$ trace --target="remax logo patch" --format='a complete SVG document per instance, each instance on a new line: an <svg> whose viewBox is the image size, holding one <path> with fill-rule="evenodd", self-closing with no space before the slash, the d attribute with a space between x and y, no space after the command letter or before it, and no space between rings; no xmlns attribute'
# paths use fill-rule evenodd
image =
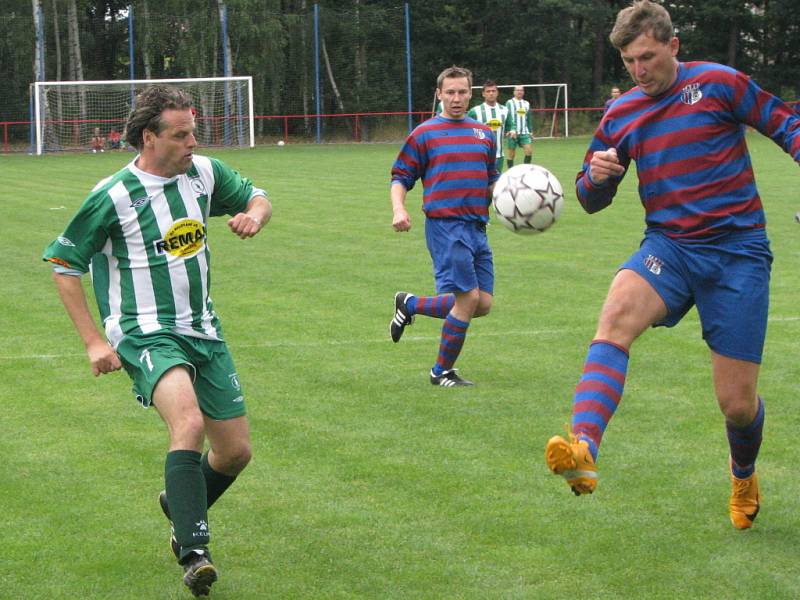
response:
<svg viewBox="0 0 800 600"><path fill-rule="evenodd" d="M156 254L160 255L169 254L176 257L183 258L188 258L197 254L205 246L206 231L203 223L192 219L182 219L174 223L163 238L154 242L154 247Z"/></svg>

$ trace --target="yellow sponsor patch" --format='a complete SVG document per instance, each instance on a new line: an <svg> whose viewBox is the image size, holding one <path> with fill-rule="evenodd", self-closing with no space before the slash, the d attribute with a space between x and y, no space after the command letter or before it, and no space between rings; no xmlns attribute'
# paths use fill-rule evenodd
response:
<svg viewBox="0 0 800 600"><path fill-rule="evenodd" d="M161 255L168 253L175 257L186 258L193 256L199 252L205 245L206 232L203 223L192 219L183 219L175 222L167 232L163 239L155 241L154 244L156 254Z"/></svg>
<svg viewBox="0 0 800 600"><path fill-rule="evenodd" d="M500 127L501 125L501 121L493 118L488 121L487 124L493 131L497 131Z"/></svg>

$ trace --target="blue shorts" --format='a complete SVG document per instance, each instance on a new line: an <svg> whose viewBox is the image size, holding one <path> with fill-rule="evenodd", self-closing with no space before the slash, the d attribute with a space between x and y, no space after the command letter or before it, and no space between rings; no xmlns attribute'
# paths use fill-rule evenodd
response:
<svg viewBox="0 0 800 600"><path fill-rule="evenodd" d="M425 230L427 244L432 260L437 293L466 292L476 288L493 295L494 280L493 257L486 233L486 224L481 221L474 220L427 218Z"/></svg>
<svg viewBox="0 0 800 600"><path fill-rule="evenodd" d="M620 267L633 270L646 279L665 302L668 313L664 320L654 325L675 326L695 304L701 321L703 338L711 350L726 357L757 363L761 362L766 331L769 299L769 285L772 257L767 237L763 229L731 233L710 242L676 242L659 231L647 231L639 250Z"/></svg>

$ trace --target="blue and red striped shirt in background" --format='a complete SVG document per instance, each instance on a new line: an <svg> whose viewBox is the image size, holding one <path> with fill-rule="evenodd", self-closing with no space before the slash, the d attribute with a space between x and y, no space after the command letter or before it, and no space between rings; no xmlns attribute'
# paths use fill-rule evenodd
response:
<svg viewBox="0 0 800 600"><path fill-rule="evenodd" d="M595 212L611 204L621 178L611 178L602 185L594 185L589 178L589 162L594 152L615 147L621 164L627 168L631 160L636 163L641 201L645 209L647 226L662 231L673 239L690 241L711 238L729 231L764 228L766 219L756 187L750 157L744 140L747 124L773 140L800 163L800 116L777 97L763 90L747 76L727 66L705 62L679 63L676 83L662 95L651 97L634 88L617 99L602 119L584 159L583 170L578 174L576 189L579 201L588 212Z"/></svg>
<svg viewBox="0 0 800 600"><path fill-rule="evenodd" d="M391 182L401 184L408 190L412 189L417 179L422 179L424 189L423 196L423 209L427 217L488 221L489 188L499 177L495 162L495 138L490 128L468 117L461 120L455 120L436 116L416 127L408 137L392 167Z"/></svg>

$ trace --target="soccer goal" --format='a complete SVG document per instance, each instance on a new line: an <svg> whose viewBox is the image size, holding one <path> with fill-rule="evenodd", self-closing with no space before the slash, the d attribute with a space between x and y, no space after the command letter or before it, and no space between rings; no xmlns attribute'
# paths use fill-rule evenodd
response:
<svg viewBox="0 0 800 600"><path fill-rule="evenodd" d="M254 147L254 124L252 76L232 77L132 80L36 82L32 84L36 153L71 151L91 151L98 148L97 138L101 138L106 149L124 145L124 127L138 92L145 87L156 84L169 84L185 90L191 96L196 112L196 136L200 146Z"/></svg>
<svg viewBox="0 0 800 600"><path fill-rule="evenodd" d="M504 105L512 98L515 87L522 86L524 93L523 98L531 104L533 135L534 139L543 139L569 136L568 105L568 92L566 83L549 83L547 84L498 84L497 86L500 92L498 102ZM483 103L481 93L483 85L473 85L472 106Z"/></svg>

